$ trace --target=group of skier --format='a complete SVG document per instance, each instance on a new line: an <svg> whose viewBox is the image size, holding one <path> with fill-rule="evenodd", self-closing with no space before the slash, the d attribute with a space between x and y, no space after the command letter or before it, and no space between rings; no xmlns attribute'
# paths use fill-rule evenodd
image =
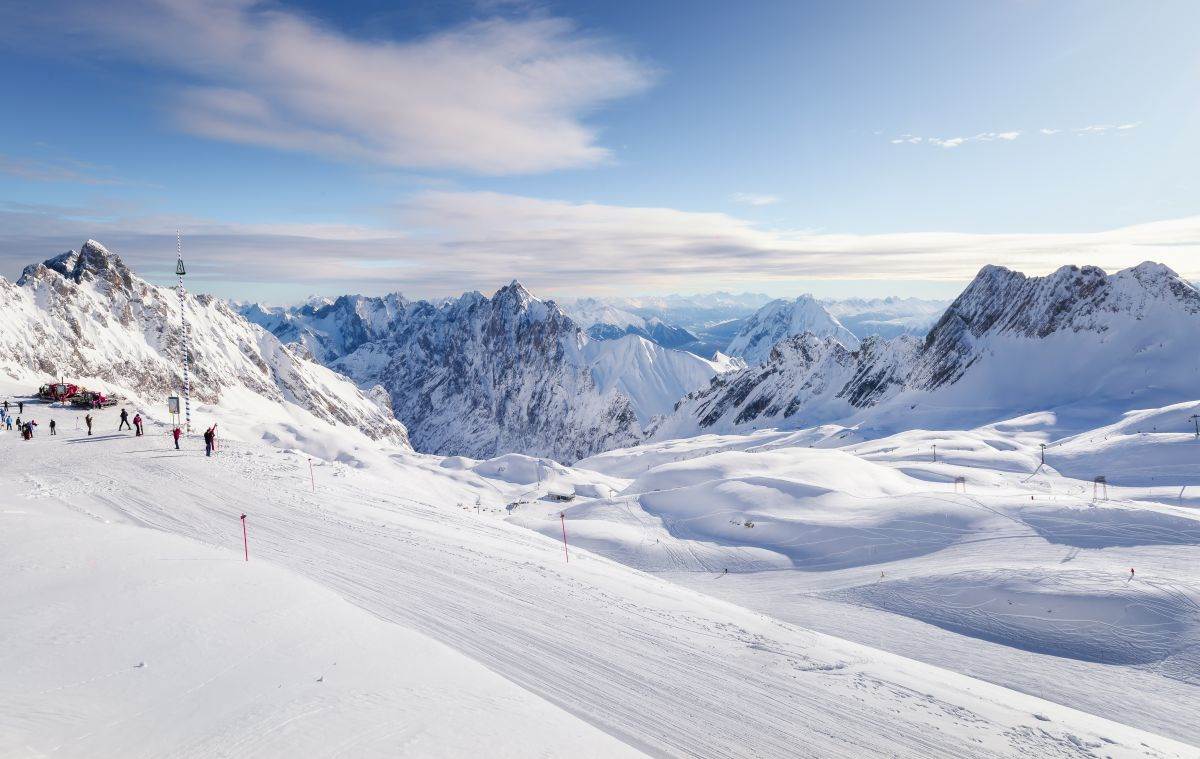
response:
<svg viewBox="0 0 1200 759"><path fill-rule="evenodd" d="M134 432L135 436L144 436L144 421L140 413L135 413L131 420L127 409L122 408L120 412L118 431L126 429ZM34 420L28 419L23 422L18 414L15 418L15 425L25 441L33 439L34 428L39 424ZM216 431L217 425L213 424L204 432L205 454L210 457L216 449ZM10 431L14 426L14 417L9 413L10 403L7 399L0 406L0 426ZM183 432L179 426L175 426L171 433L176 450L180 450L180 442ZM84 420L88 437L93 434L94 418L90 412L85 415ZM57 422L52 418L48 424L50 435L57 436ZM24 413L24 402L19 400L16 404L19 415Z"/></svg>

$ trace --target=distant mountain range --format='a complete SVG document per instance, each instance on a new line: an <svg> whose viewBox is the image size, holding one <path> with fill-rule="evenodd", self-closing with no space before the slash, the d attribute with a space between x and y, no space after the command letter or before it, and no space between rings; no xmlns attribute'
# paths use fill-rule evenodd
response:
<svg viewBox="0 0 1200 759"><path fill-rule="evenodd" d="M587 298L565 303L563 308L595 339L612 339L628 334L637 334L662 345L711 357L718 352L745 358L751 364L765 359L774 343L790 334L799 334L810 329L821 334L840 334L845 342L856 343L858 338L874 335L891 338L901 334L924 334L943 312L948 302L908 298L821 300L807 294L793 300L771 299L764 295L716 293L710 295L633 298Z"/></svg>
<svg viewBox="0 0 1200 759"><path fill-rule="evenodd" d="M1058 419L1193 400L1200 383L1200 291L1163 265L1147 263L1109 275L1094 267L1065 267L1046 277L1031 277L999 267L986 267L925 333L859 337L832 311L909 331L929 317L929 304L897 299L824 304L810 297L762 302L750 313L714 326L736 325L724 345L740 356L718 353L711 359L663 345L674 338L636 308L673 308L720 318L747 307L760 296L709 296L586 306L626 332L598 338L552 301L540 300L515 280L489 297L475 292L433 303L392 296L321 298L293 308L238 307L208 296L187 296L193 355L193 397L198 404L277 409L276 437L300 421L351 427L376 440L432 453L487 457L513 451L568 461L642 441L770 427L796 428L836 421L865 436L899 428L971 425L1051 409ZM16 284L0 278L6 305L0 339L0 371L27 380L60 377L112 385L158 400L182 385L178 294L140 279L101 244L90 240L79 249L27 267Z"/></svg>
<svg viewBox="0 0 1200 759"><path fill-rule="evenodd" d="M972 425L1025 413L1066 407L1083 416L1096 411L1161 405L1193 398L1200 386L1200 292L1164 265L1146 263L1111 275L1095 267L1065 267L1046 277L1031 277L1000 267L986 266L924 337L868 338L855 348L835 336L807 333L791 336L774 345L766 362L714 378L710 385L681 399L674 412L657 421L649 434L658 439L771 427L800 428L831 421L860 425L860 430Z"/></svg>

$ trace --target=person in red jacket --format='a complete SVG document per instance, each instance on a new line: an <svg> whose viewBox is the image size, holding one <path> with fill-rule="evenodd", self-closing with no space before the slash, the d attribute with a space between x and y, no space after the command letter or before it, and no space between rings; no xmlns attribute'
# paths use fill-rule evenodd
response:
<svg viewBox="0 0 1200 759"><path fill-rule="evenodd" d="M180 428L177 426L172 430L172 434L174 441L175 447L178 451L180 448L179 442L182 433Z"/></svg>
<svg viewBox="0 0 1200 759"><path fill-rule="evenodd" d="M143 422L142 418L138 412L134 417L133 422L135 430L135 436L143 436Z"/></svg>

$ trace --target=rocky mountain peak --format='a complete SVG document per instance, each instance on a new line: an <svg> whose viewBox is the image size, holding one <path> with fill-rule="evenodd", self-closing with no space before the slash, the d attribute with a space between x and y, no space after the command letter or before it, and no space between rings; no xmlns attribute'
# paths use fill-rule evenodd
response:
<svg viewBox="0 0 1200 759"><path fill-rule="evenodd" d="M836 339L849 349L857 348L859 339L811 295L803 295L793 300L779 299L765 305L747 319L740 331L731 340L726 351L729 355L740 356L752 365L770 359L772 347L786 338L807 333Z"/></svg>
<svg viewBox="0 0 1200 759"><path fill-rule="evenodd" d="M80 248L78 252L71 250L46 260L41 264L26 266L17 284L24 284L26 280L37 277L45 270L51 270L77 283L92 280L101 280L121 289L128 290L133 288L134 276L118 255L111 252L99 242L89 239Z"/></svg>

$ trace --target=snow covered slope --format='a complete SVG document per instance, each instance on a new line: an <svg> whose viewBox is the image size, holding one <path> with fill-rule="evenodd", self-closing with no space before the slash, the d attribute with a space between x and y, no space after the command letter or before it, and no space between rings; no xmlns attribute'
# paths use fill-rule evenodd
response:
<svg viewBox="0 0 1200 759"><path fill-rule="evenodd" d="M501 505L523 486L480 476L486 467L406 453L364 469L318 460L312 488L306 457L255 442L233 444L207 460L191 441L177 454L155 426L146 437L75 434L70 410L50 409L63 433L26 442L0 432L10 485L0 496L0 595L15 600L0 611L11 642L0 649L0 754L241 755L622 755L612 738L656 756L846 756L867 757L1190 756L1195 749L1168 738L786 622L634 570L573 546L566 563L561 542L506 522ZM895 473L859 494L900 497L910 477ZM250 562L242 561L242 513L249 532ZM787 471L795 479L826 476L800 465Z"/></svg>
<svg viewBox="0 0 1200 759"><path fill-rule="evenodd" d="M134 275L117 256L90 239L78 252L70 251L40 264L28 266L16 284L0 278L0 298L4 303L0 336L0 371L37 387L40 383L62 378L94 388L117 390L136 396L137 401L165 409L165 397L182 391L180 304L176 291L152 285ZM195 407L222 404L227 429L245 418L249 426L266 433L265 419L270 416L272 435L298 436L302 427L318 438L329 425L351 427L373 440L406 447L405 427L345 378L309 360L237 314L224 301L207 296L186 295L192 354L191 391Z"/></svg>
<svg viewBox="0 0 1200 759"><path fill-rule="evenodd" d="M669 412L680 397L707 385L714 376L743 367L741 362L719 354L712 362L688 352L669 349L637 335L627 335L619 339L589 342L585 347L583 354L592 375L603 390L615 389L631 400L633 408L641 424L645 425L655 416Z"/></svg>
<svg viewBox="0 0 1200 759"><path fill-rule="evenodd" d="M572 503L564 511L576 542L607 556L767 613L1156 731L1200 743L1200 732L1187 716L1200 696L1200 576L1193 558L1200 544L1200 491L1194 463L1200 449L1190 421L1200 404L1195 401L1123 414L1120 421L1079 432L1080 418L1043 411L968 430L912 430L864 442L859 430L833 425L791 431L767 430L742 435L707 435L606 452L576 465L626 482L618 492ZM552 536L559 504L519 512L519 522ZM1091 480L1102 473L1110 480L1105 490Z"/></svg>
<svg viewBox="0 0 1200 759"><path fill-rule="evenodd" d="M859 344L858 338L841 324L826 308L810 295L802 295L793 301L775 300L762 307L746 320L739 331L730 342L725 352L731 355L744 358L748 364L753 365L767 360L773 347L782 340L791 336L809 333L822 337L833 338L849 349L854 350Z"/></svg>
<svg viewBox="0 0 1200 759"><path fill-rule="evenodd" d="M681 401L678 409L652 431L656 439L776 426L795 428L840 419L883 431L923 426L972 426L1023 413L1074 405L1117 411L1189 400L1200 377L1200 292L1163 265L1146 263L1111 275L1093 267L1065 267L1046 277L1031 277L999 267L985 267L921 342L908 335L888 341L872 337L852 351L831 338L803 336L778 345L763 364L721 377Z"/></svg>
<svg viewBox="0 0 1200 759"><path fill-rule="evenodd" d="M81 514L59 499L45 494L33 501L6 494L0 504L1 595L0 622L7 634L0 683L0 755L15 757L316 756L526 757L531 756L633 757L643 754L434 639L371 614L330 589L255 556L248 565L232 552L163 532Z"/></svg>

